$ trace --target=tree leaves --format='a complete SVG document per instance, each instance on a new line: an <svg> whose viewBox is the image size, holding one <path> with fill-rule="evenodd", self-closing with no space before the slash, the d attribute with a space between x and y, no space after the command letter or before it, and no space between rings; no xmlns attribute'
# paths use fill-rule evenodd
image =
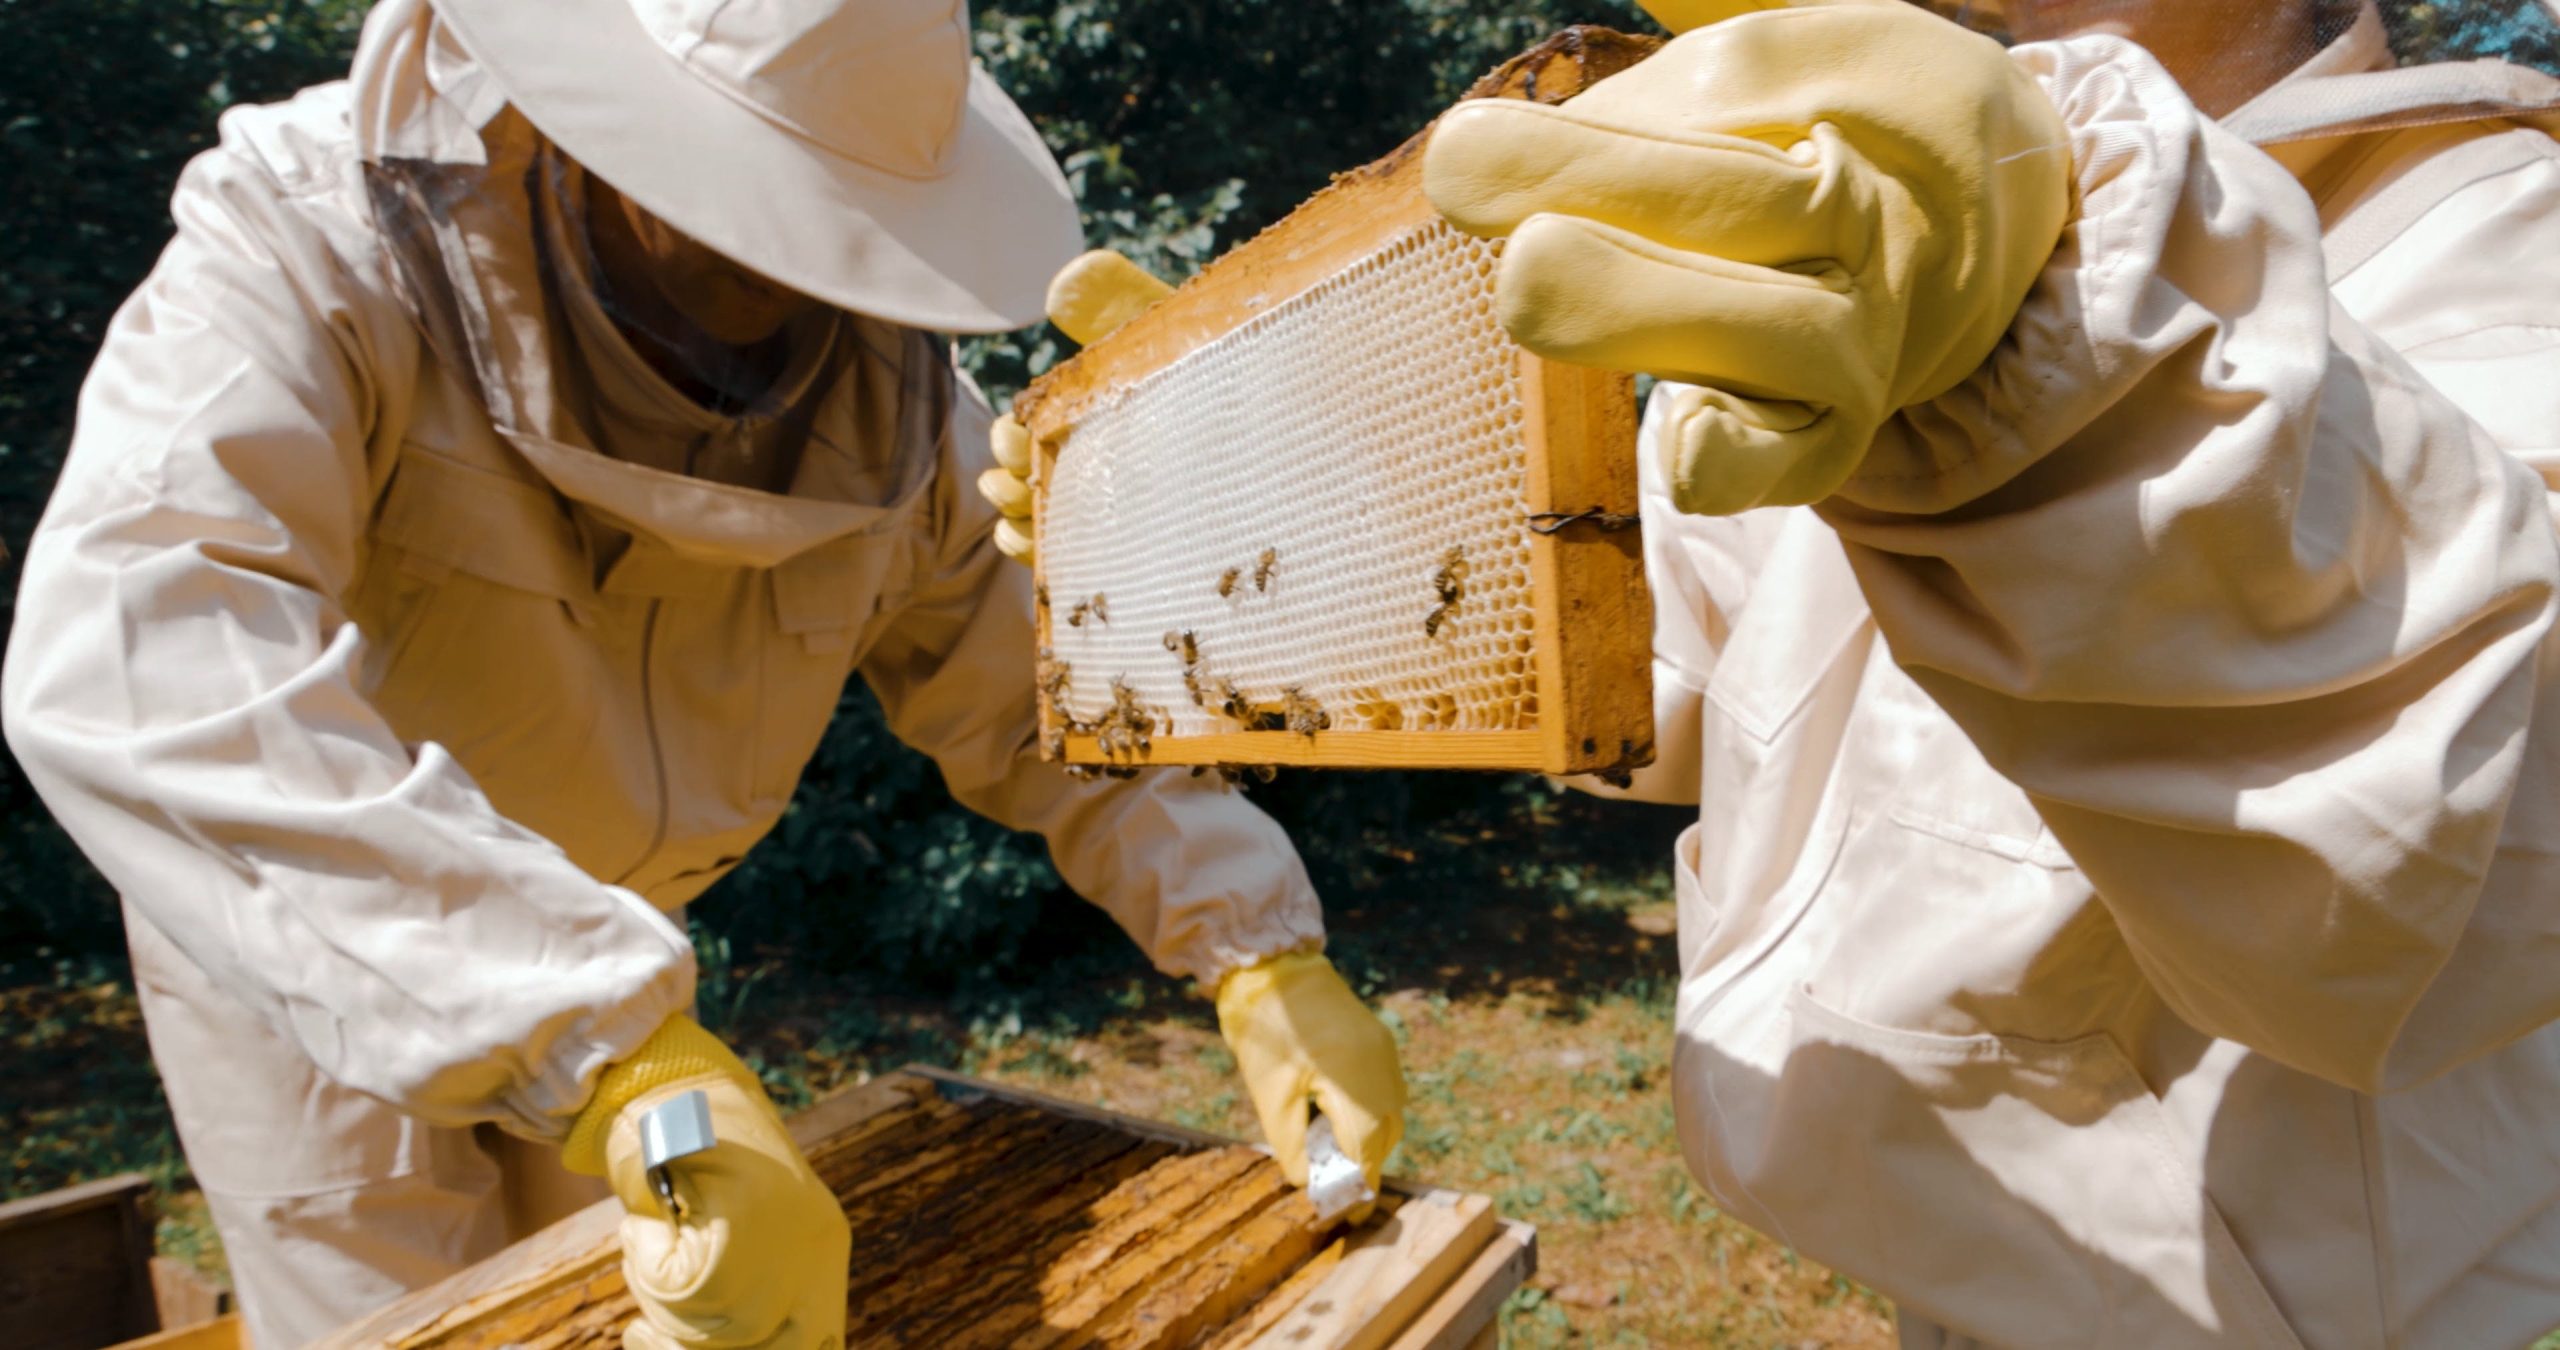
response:
<svg viewBox="0 0 2560 1350"><path fill-rule="evenodd" d="M1554 28L1577 21L1643 26L1632 0L1069 0L1045 5L982 3L975 8L977 58L1033 117L1078 193L1089 243L1117 248L1175 280L1279 217L1336 173L1391 150L1486 69ZM0 258L0 543L21 554L67 441L78 385L115 308L149 268L170 230L166 201L181 166L213 140L215 114L230 101L268 101L342 74L364 12L361 0L0 0L0 238L11 242ZM991 970L1031 950L1037 932L1090 940L1104 927L1065 898L1040 840L1004 831L953 804L930 762L893 740L866 689L852 688L778 829L695 913L743 950L764 946L930 974ZM1301 776L1265 794L1294 825L1323 885L1361 885L1390 831L1525 810L1520 783L1486 776ZM121 945L114 901L43 811L12 762L0 754L0 941L112 953ZM1067 348L1045 327L964 343L964 357L1000 402ZM16 562L0 560L0 630L16 590Z"/></svg>

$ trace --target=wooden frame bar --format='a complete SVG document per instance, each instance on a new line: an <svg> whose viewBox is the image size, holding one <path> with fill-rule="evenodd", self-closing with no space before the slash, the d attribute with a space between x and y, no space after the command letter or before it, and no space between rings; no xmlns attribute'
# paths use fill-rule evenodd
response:
<svg viewBox="0 0 2560 1350"><path fill-rule="evenodd" d="M1638 530L1575 524L1532 535L1541 765L1554 773L1637 767L1652 761L1652 608ZM1521 385L1530 434L1529 512L1554 516L1585 512L1631 519L1637 512L1637 474L1633 453L1550 455L1548 446L1634 446L1637 414L1629 380L1606 372L1548 362L1524 353Z"/></svg>
<svg viewBox="0 0 2560 1350"><path fill-rule="evenodd" d="M1531 538L1536 712L1532 726L1517 730L1243 730L1153 737L1144 750L1110 757L1098 737L1061 726L1049 700L1042 699L1042 742L1070 763L1528 769L1552 773L1621 772L1651 762L1651 602L1643 577L1633 456L1637 417L1632 378L1521 354L1518 383L1529 461L1526 512L1575 517ZM1440 223L1420 187L1426 128L1388 156L1344 175L1258 237L1221 256L1169 297L1034 382L1012 405L1034 440L1035 535L1043 533L1052 474L1082 418L1120 390L1297 297L1385 244ZM1467 97L1514 97L1557 103L1652 52L1654 41L1595 28L1574 28L1551 38L1487 76ZM1041 648L1052 648L1052 616L1044 604L1037 615Z"/></svg>
<svg viewBox="0 0 2560 1350"><path fill-rule="evenodd" d="M1486 1199L1390 1179L1376 1216L1347 1230L1324 1225L1278 1181L1276 1167L1227 1139L927 1068L909 1067L817 1103L791 1120L792 1134L856 1219L945 1252L920 1287L903 1271L884 1289L905 1300L896 1320L849 1326L849 1346L1040 1344L1070 1340L1131 1347L1211 1346L1221 1350L1462 1350L1478 1342L1535 1265L1535 1231L1494 1216ZM607 1200L565 1219L446 1281L411 1294L322 1342L327 1349L490 1350L509 1345L614 1347L633 1310L620 1275L620 1204ZM1095 1223L1092 1241L1043 1255L1018 1251L987 1227L1039 1208L1082 1205L1083 1200L1014 1193L989 1197L978 1170L998 1152L1093 1150L1098 1142L1133 1183L1110 1194L1150 1208ZM1044 1289L1040 1315L1013 1330L978 1318L994 1272L1021 1274L1029 1260ZM880 1209L883 1171L941 1168L956 1184L920 1209ZM985 1125L950 1124L952 1109L990 1103L1041 1123L1017 1140L988 1139ZM1123 1252L1143 1248L1162 1257L1132 1270ZM1190 1185L1197 1201L1166 1208L1169 1193ZM919 1119L942 1112L940 1133L916 1130ZM859 1282L852 1295L857 1313L866 1307Z"/></svg>

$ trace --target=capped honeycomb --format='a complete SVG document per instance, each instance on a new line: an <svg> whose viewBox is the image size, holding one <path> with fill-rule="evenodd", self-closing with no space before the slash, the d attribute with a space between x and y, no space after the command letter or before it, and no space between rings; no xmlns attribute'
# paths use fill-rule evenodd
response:
<svg viewBox="0 0 2560 1350"><path fill-rule="evenodd" d="M1257 730L1526 731L1538 718L1521 352L1501 331L1492 306L1498 244L1470 238L1434 221L1396 236L1305 291L1096 402L1058 454L1041 503L1040 538L1056 704L1082 725L1111 723L1116 707L1143 710L1157 736Z"/></svg>

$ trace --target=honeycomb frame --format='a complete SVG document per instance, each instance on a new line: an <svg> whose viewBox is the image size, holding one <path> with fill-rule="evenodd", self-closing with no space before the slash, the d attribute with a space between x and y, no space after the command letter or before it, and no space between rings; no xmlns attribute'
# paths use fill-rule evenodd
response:
<svg viewBox="0 0 2560 1350"><path fill-rule="evenodd" d="M1491 316L1494 244L1465 238L1440 221L1419 187L1424 130L1383 159L1348 174L1118 330L1035 381L1013 407L1033 436L1042 748L1047 757L1085 765L1292 765L1621 772L1651 761L1651 612L1635 520L1635 398L1629 377L1541 360L1511 345ZM1651 52L1653 40L1578 27L1558 34L1491 73L1467 95L1560 101ZM1457 390L1397 384L1441 367L1463 370ZM1286 359L1332 338L1357 362ZM1322 416L1256 419L1273 406L1326 405ZM1079 458L1079 435L1118 452ZM1218 429L1239 420L1261 430L1229 440ZM1174 454L1196 440L1204 469Z"/></svg>

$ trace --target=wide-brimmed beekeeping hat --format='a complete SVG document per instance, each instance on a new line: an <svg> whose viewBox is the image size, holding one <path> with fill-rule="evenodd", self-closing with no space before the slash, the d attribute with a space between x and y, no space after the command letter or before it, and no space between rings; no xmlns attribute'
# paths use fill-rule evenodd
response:
<svg viewBox="0 0 2560 1350"><path fill-rule="evenodd" d="M972 60L964 0L432 0L437 12L520 112L563 151L653 215L756 272L835 305L917 327L952 332L1000 331L1038 320L1048 278L1080 249L1078 215L1063 176L1028 119Z"/></svg>

